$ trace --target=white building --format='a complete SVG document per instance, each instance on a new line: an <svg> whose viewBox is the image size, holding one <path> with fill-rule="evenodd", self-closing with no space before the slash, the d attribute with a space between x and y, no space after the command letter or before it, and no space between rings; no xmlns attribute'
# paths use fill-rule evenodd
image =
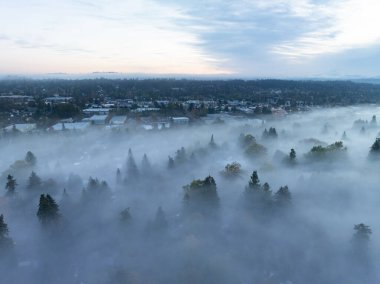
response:
<svg viewBox="0 0 380 284"><path fill-rule="evenodd" d="M17 131L22 132L20 133L25 133L30 132L36 129L36 124L34 123L30 123L28 124L16 124L10 125L4 128L6 132Z"/></svg>
<svg viewBox="0 0 380 284"><path fill-rule="evenodd" d="M109 124L112 125L121 125L125 124L127 120L127 116L113 116L110 121Z"/></svg>
<svg viewBox="0 0 380 284"><path fill-rule="evenodd" d="M105 125L107 121L108 115L94 115L89 118L86 118L81 121L84 122L89 122L93 125Z"/></svg>
<svg viewBox="0 0 380 284"><path fill-rule="evenodd" d="M172 120L171 118L173 125L187 125L189 122L189 118L187 117L172 117Z"/></svg>
<svg viewBox="0 0 380 284"><path fill-rule="evenodd" d="M75 131L73 130L83 131L89 128L91 124L90 122L70 122L66 123L64 122L59 122L48 128L47 130L52 131Z"/></svg>
<svg viewBox="0 0 380 284"><path fill-rule="evenodd" d="M83 113L87 115L108 115L108 114L110 110L109 108L86 108L88 109L83 109Z"/></svg>

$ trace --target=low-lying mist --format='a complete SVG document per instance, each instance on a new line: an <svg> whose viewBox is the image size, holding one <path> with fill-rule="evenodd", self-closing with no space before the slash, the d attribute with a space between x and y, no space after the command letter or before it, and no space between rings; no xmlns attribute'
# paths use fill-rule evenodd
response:
<svg viewBox="0 0 380 284"><path fill-rule="evenodd" d="M118 131L96 129L85 132L71 132L5 136L0 139L0 180L3 193L0 202L0 263L1 283L271 283L327 284L332 283L380 283L380 210L380 140L376 140L380 131L380 108L375 106L358 106L342 108L322 109L263 120L231 117L214 123L193 125L164 130L140 131L130 129Z"/></svg>

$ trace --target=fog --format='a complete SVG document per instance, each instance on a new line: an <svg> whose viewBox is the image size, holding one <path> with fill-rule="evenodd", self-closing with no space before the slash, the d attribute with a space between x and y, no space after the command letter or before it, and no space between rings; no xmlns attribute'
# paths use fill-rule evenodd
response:
<svg viewBox="0 0 380 284"><path fill-rule="evenodd" d="M216 123L198 124L170 129L146 131L133 129L118 131L95 129L90 131L3 136L0 140L0 169L2 192L0 200L0 210L10 233L0 230L0 263L1 283L255 283L380 283L380 225L379 210L380 198L379 173L380 155L370 149L380 131L380 122L371 121L374 115L380 118L380 106L356 106L352 107L321 109L275 118L252 119L232 117ZM41 194L51 196L59 206L58 211L41 208ZM16 181L15 192L10 194L6 186L9 173ZM39 177L35 183L29 179L33 171ZM255 170L260 181L253 179ZM297 156L289 155L292 148ZM266 128L269 134L262 135Z"/></svg>

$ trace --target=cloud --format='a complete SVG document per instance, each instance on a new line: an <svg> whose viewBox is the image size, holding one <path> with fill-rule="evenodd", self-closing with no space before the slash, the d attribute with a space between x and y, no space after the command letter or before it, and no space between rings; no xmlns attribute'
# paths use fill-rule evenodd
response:
<svg viewBox="0 0 380 284"><path fill-rule="evenodd" d="M89 73L95 64L100 69L128 72L168 73L198 73L202 74L233 73L237 75L272 76L312 76L324 69L326 74L331 71L328 63L322 67L320 62L325 62L324 58L343 55L355 62L359 53L352 51L376 47L380 40L380 19L377 15L380 5L376 0L259 0L253 1L243 0L233 1L211 0L150 0L132 1L98 0L94 1L80 0L57 1L37 0L30 1L16 0L6 4L0 4L0 10L4 13L0 20L3 31L0 42L4 54L8 53L15 57L25 53L25 49L34 49L36 53L27 55L36 58L42 58L42 54L48 51L56 64L56 72L61 71L59 56L66 55L62 66L72 62L72 66L66 68L85 70ZM344 74L343 66L337 67ZM78 53L86 53L80 58ZM81 60L81 66L76 65ZM18 53L13 50L16 46Z"/></svg>
<svg viewBox="0 0 380 284"><path fill-rule="evenodd" d="M230 2L216 0L202 1L169 1L164 2L180 7L187 16L176 20L176 24L192 33L198 38L197 47L219 59L219 64L232 70L239 74L252 74L266 76L286 75L290 76L308 73L308 75L315 74L314 70L316 58L324 57L330 54L344 53L349 50L366 48L379 42L379 32L377 28L380 24L377 14L379 4L374 0L299 0L247 1L243 0Z"/></svg>

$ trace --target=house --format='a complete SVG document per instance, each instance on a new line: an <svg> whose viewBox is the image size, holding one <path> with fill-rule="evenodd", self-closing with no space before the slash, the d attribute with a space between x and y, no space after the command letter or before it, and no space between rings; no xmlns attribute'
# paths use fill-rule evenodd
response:
<svg viewBox="0 0 380 284"><path fill-rule="evenodd" d="M189 118L187 117L172 117L171 120L174 126L175 125L187 125L189 122Z"/></svg>
<svg viewBox="0 0 380 284"><path fill-rule="evenodd" d="M113 116L110 121L109 124L112 125L123 125L125 124L127 120L127 116Z"/></svg>
<svg viewBox="0 0 380 284"><path fill-rule="evenodd" d="M62 97L58 95L54 95L56 96L45 98L44 100L45 104L55 105L63 103L67 103L73 101L73 98L71 97Z"/></svg>
<svg viewBox="0 0 380 284"><path fill-rule="evenodd" d="M18 131L22 133L26 133L31 132L34 130L36 130L36 124L34 123L26 123L24 124L16 124L10 125L4 128L5 131L8 132L14 131Z"/></svg>
<svg viewBox="0 0 380 284"><path fill-rule="evenodd" d="M81 121L84 122L89 122L93 125L105 125L107 121L108 115L94 115L89 118L86 118Z"/></svg>
<svg viewBox="0 0 380 284"><path fill-rule="evenodd" d="M57 123L47 129L49 131L74 131L78 130L79 131L83 131L89 128L91 124L90 122L60 122L58 123Z"/></svg>
<svg viewBox="0 0 380 284"><path fill-rule="evenodd" d="M108 114L110 110L109 108L86 108L88 109L83 109L83 113L87 115L108 115Z"/></svg>

